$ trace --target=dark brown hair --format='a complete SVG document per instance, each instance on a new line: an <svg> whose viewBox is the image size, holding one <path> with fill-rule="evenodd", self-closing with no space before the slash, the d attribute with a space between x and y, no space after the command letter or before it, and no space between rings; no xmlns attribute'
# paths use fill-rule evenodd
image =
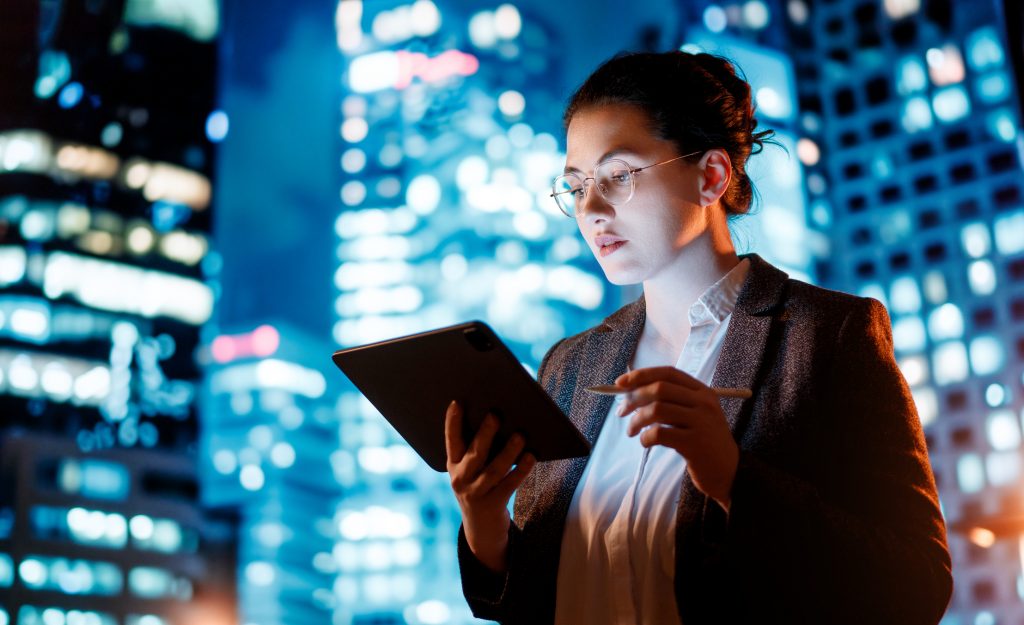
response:
<svg viewBox="0 0 1024 625"><path fill-rule="evenodd" d="M755 132L757 123L752 102L750 85L738 75L734 64L726 58L705 53L693 54L681 51L662 53L628 53L615 56L595 70L571 97L563 118L566 129L576 113L589 107L613 104L635 105L647 115L653 132L662 139L672 141L681 154L698 150L722 149L728 153L733 171L732 180L721 201L728 215L742 215L750 211L754 190L746 171L747 158L762 151L764 142L774 143L771 130Z"/></svg>

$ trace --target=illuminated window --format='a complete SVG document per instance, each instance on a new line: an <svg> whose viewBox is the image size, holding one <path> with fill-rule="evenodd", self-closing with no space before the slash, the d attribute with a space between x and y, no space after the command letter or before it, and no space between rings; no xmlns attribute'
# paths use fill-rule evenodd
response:
<svg viewBox="0 0 1024 625"><path fill-rule="evenodd" d="M928 320L929 333L933 341L940 341L948 339L957 339L963 337L964 327L964 319L959 307L952 303L947 303L937 308L930 313Z"/></svg>
<svg viewBox="0 0 1024 625"><path fill-rule="evenodd" d="M1013 142L1017 135L1017 131L1015 117L1010 111L1004 108L992 112L986 118L986 128L991 136L1005 142Z"/></svg>
<svg viewBox="0 0 1024 625"><path fill-rule="evenodd" d="M1006 387L998 383L993 383L988 386L985 393L986 403L991 407L998 407L1002 405L1006 402L1008 395Z"/></svg>
<svg viewBox="0 0 1024 625"><path fill-rule="evenodd" d="M972 291L978 295L990 295L995 291L997 284L996 272L994 266L990 260L978 260L971 263L968 267L968 282Z"/></svg>
<svg viewBox="0 0 1024 625"><path fill-rule="evenodd" d="M192 585L188 579L174 575L167 570L155 567L134 567L128 574L128 587L133 594L146 599L175 598L186 600L192 597Z"/></svg>
<svg viewBox="0 0 1024 625"><path fill-rule="evenodd" d="M366 161L366 154L361 150L356 148L352 148L343 152L341 163L343 170L348 173L358 173L365 167Z"/></svg>
<svg viewBox="0 0 1024 625"><path fill-rule="evenodd" d="M69 560L65 558L36 556L32 555L23 559L18 568L19 575L23 583L28 587L35 590L50 590L59 591L66 594L114 596L121 593L123 581L121 571L115 564L86 560Z"/></svg>
<svg viewBox="0 0 1024 625"><path fill-rule="evenodd" d="M883 6L889 17L895 20L908 16L920 10L920 0L884 0Z"/></svg>
<svg viewBox="0 0 1024 625"><path fill-rule="evenodd" d="M971 111L970 101L966 91L962 86L957 85L936 91L933 96L932 103L935 115L941 122L951 123L966 117Z"/></svg>
<svg viewBox="0 0 1024 625"><path fill-rule="evenodd" d="M123 465L109 461L92 459L66 460L61 463L58 470L58 482L62 490L70 494L80 494L88 498L118 501L122 501L128 496L130 485L130 478L127 470Z"/></svg>
<svg viewBox="0 0 1024 625"><path fill-rule="evenodd" d="M1000 71L980 78L975 81L975 90L980 100L987 104L995 104L1003 101L1010 95L1010 82L1005 72Z"/></svg>
<svg viewBox="0 0 1024 625"><path fill-rule="evenodd" d="M712 4L706 8L703 14L703 21L706 28L713 33L719 33L725 30L727 26L727 19L726 12L719 6Z"/></svg>
<svg viewBox="0 0 1024 625"><path fill-rule="evenodd" d="M951 341L938 345L932 352L932 366L933 376L936 384L941 385L964 381L968 376L968 361L966 348L962 342L956 341Z"/></svg>
<svg viewBox="0 0 1024 625"><path fill-rule="evenodd" d="M933 83L937 86L945 86L963 81L965 73L963 59L958 48L952 44L948 44L940 48L932 48L927 51L926 58L929 69L929 75Z"/></svg>
<svg viewBox="0 0 1024 625"><path fill-rule="evenodd" d="M995 28L987 26L975 31L968 36L966 40L967 59L970 66L974 69L980 71L988 68L1001 66L1004 61L1003 48Z"/></svg>
<svg viewBox="0 0 1024 625"><path fill-rule="evenodd" d="M924 325L920 317L912 315L896 319L893 324L893 335L894 347L896 351L905 352L918 352L923 350L925 346L926 338Z"/></svg>
<svg viewBox="0 0 1024 625"><path fill-rule="evenodd" d="M14 570L13 561L10 555L5 553L0 553L0 588L10 587L12 585L14 578Z"/></svg>
<svg viewBox="0 0 1024 625"><path fill-rule="evenodd" d="M1024 251L1024 210L1017 210L1013 212L996 217L993 228L995 235L995 241L997 250L1005 256L1012 256Z"/></svg>
<svg viewBox="0 0 1024 625"><path fill-rule="evenodd" d="M935 391L930 387L919 387L912 390L912 394L922 427L925 427L934 422L938 415L938 400Z"/></svg>
<svg viewBox="0 0 1024 625"><path fill-rule="evenodd" d="M986 430L989 443L994 450L1004 451L1018 448L1021 444L1021 431L1013 411L1009 410L991 412L988 417Z"/></svg>
<svg viewBox="0 0 1024 625"><path fill-rule="evenodd" d="M897 91L902 95L909 95L924 90L927 85L926 72L923 64L917 57L907 57L900 61L897 70Z"/></svg>
<svg viewBox="0 0 1024 625"><path fill-rule="evenodd" d="M919 311L921 307L921 297L917 282L913 277L902 277L894 280L891 286L891 303L893 311L900 313L915 313Z"/></svg>
<svg viewBox="0 0 1024 625"><path fill-rule="evenodd" d="M909 386L914 387L928 381L928 369L927 360L921 356L909 356L899 360L899 367Z"/></svg>
<svg viewBox="0 0 1024 625"><path fill-rule="evenodd" d="M962 492L969 494L979 492L984 488L985 482L984 469L981 459L977 454L969 453L959 457L957 464L957 475L960 488Z"/></svg>
<svg viewBox="0 0 1024 625"><path fill-rule="evenodd" d="M970 342L970 349L971 365L976 375L986 375L998 372L1005 365L1005 353L1003 345L996 337L987 335L977 337Z"/></svg>
<svg viewBox="0 0 1024 625"><path fill-rule="evenodd" d="M993 452L986 455L986 465L989 483L995 486L1001 486L1011 484L1015 482L1019 479L1021 472L1021 455L1018 450L1011 452Z"/></svg>
<svg viewBox="0 0 1024 625"><path fill-rule="evenodd" d="M912 97L905 102L901 121L904 128L908 133L913 133L924 130L930 129L933 125L933 118L931 109L927 101L922 97Z"/></svg>
<svg viewBox="0 0 1024 625"><path fill-rule="evenodd" d="M925 274L923 284L925 296L930 303L935 305L944 303L948 298L945 276L940 270L931 270Z"/></svg>
<svg viewBox="0 0 1024 625"><path fill-rule="evenodd" d="M961 231L961 242L966 253L970 256L975 258L979 258L990 253L991 249L991 239L988 227L986 224L978 222L965 225Z"/></svg>

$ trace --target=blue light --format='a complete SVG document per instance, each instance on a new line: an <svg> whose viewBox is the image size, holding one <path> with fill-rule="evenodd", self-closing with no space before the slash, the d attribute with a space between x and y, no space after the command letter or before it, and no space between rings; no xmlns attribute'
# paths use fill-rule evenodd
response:
<svg viewBox="0 0 1024 625"><path fill-rule="evenodd" d="M970 101L966 91L961 85L955 86L936 91L933 97L933 107L937 118L941 121L951 123L961 119L969 114L971 110Z"/></svg>
<svg viewBox="0 0 1024 625"><path fill-rule="evenodd" d="M996 247L1003 256L1013 256L1024 251L1024 210L1019 209L1008 214L1002 215L996 218L993 229L995 236Z"/></svg>
<svg viewBox="0 0 1024 625"><path fill-rule="evenodd" d="M34 87L35 95L42 100L50 97L69 79L71 71L70 63L66 53L49 50L40 53L39 66L39 75Z"/></svg>
<svg viewBox="0 0 1024 625"><path fill-rule="evenodd" d="M921 318L915 315L910 315L896 320L893 324L893 334L894 346L897 351L904 352L916 352L920 351L924 348L926 340L925 328Z"/></svg>
<svg viewBox="0 0 1024 625"><path fill-rule="evenodd" d="M1008 97L1010 92L1009 81L1005 73L1001 71L996 72L977 80L975 88L977 92L979 99L988 104L992 104L1000 102L1004 100Z"/></svg>
<svg viewBox="0 0 1024 625"><path fill-rule="evenodd" d="M77 105L81 100L84 94L84 88L79 82L71 82L64 87L60 92L58 98L58 103L62 108L69 109Z"/></svg>
<svg viewBox="0 0 1024 625"><path fill-rule="evenodd" d="M1009 143L1015 141L1017 134L1017 127L1014 115L1008 109L1002 108L989 114L986 119L986 127L990 135L1002 141Z"/></svg>
<svg viewBox="0 0 1024 625"><path fill-rule="evenodd" d="M168 202L158 201L153 204L151 209L153 226L157 231L166 233L172 230L186 220L191 214L191 210L185 205Z"/></svg>
<svg viewBox="0 0 1024 625"><path fill-rule="evenodd" d="M984 486L984 470L982 462L980 458L977 454L970 453L962 455L957 464L957 475L959 484L961 491L968 494L980 491Z"/></svg>
<svg viewBox="0 0 1024 625"><path fill-rule="evenodd" d="M968 54L968 63L975 71L1002 65L1004 61L1003 48L995 28L987 26L977 30L966 39L966 46Z"/></svg>
<svg viewBox="0 0 1024 625"><path fill-rule="evenodd" d="M703 20L706 28L713 33L719 33L726 29L727 23L727 17L725 11L720 7L716 5L711 5L705 9L703 16Z"/></svg>
<svg viewBox="0 0 1024 625"><path fill-rule="evenodd" d="M932 128L933 123L932 113L927 101L922 97L913 97L906 101L901 121L904 128L908 133L912 133Z"/></svg>
<svg viewBox="0 0 1024 625"><path fill-rule="evenodd" d="M923 63L916 57L910 56L901 60L897 71L897 90L902 95L908 95L922 90L926 87L927 79Z"/></svg>
<svg viewBox="0 0 1024 625"><path fill-rule="evenodd" d="M229 119L226 113L220 110L214 110L208 117L206 123L206 132L207 136L211 142L216 143L220 142L227 136L229 129Z"/></svg>
<svg viewBox="0 0 1024 625"><path fill-rule="evenodd" d="M994 336L987 335L974 338L970 344L970 358L973 369L976 375L988 375L998 372L1003 366L1005 362L1005 350L999 339Z"/></svg>

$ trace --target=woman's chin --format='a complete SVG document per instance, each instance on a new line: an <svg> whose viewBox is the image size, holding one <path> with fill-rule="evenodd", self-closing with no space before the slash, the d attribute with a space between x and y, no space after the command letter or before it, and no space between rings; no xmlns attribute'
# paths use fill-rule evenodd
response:
<svg viewBox="0 0 1024 625"><path fill-rule="evenodd" d="M602 268L608 282L615 285L621 286L637 284L643 282L643 277L635 267L631 269L619 267L603 267Z"/></svg>

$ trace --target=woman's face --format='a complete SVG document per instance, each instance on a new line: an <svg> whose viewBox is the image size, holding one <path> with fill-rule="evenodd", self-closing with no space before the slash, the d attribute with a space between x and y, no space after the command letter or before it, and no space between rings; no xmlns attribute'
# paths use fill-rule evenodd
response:
<svg viewBox="0 0 1024 625"><path fill-rule="evenodd" d="M709 228L708 211L700 205L700 168L682 159L635 173L635 193L628 203L612 207L601 195L590 180L586 182L587 192L578 209L576 219L580 231L609 281L615 284L635 284L652 278L678 258L680 251ZM615 104L586 108L573 115L568 128L566 169L582 177L592 177L597 164L609 158L616 158L626 162L632 168L644 167L681 155L675 145L652 134L646 114L635 106ZM618 244L607 245L609 240L620 240Z"/></svg>

